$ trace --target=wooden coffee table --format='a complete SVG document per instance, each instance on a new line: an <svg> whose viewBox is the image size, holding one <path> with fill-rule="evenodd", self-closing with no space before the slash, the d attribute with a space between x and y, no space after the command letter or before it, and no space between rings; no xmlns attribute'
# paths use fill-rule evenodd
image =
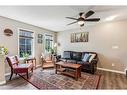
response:
<svg viewBox="0 0 127 95"><path fill-rule="evenodd" d="M81 65L80 64L76 64L67 62L63 62L62 61L55 63L55 73L57 74L58 71L62 73L61 74L67 75L73 77L74 77L77 81L80 76L81 78ZM73 70L73 74L72 72L68 72L64 70L68 68Z"/></svg>

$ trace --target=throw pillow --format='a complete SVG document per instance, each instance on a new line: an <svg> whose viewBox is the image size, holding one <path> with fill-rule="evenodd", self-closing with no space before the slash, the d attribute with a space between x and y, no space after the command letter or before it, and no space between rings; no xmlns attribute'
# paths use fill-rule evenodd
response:
<svg viewBox="0 0 127 95"><path fill-rule="evenodd" d="M64 51L63 56L63 58L68 59L72 58L71 57L71 52L69 51Z"/></svg>
<svg viewBox="0 0 127 95"><path fill-rule="evenodd" d="M79 61L81 60L82 54L79 52L73 52L72 55L73 59Z"/></svg>
<svg viewBox="0 0 127 95"><path fill-rule="evenodd" d="M9 58L13 65L14 64L17 62L15 58L15 56L13 56L9 57Z"/></svg>
<svg viewBox="0 0 127 95"><path fill-rule="evenodd" d="M90 56L88 53L86 53L83 58L82 61L87 62Z"/></svg>
<svg viewBox="0 0 127 95"><path fill-rule="evenodd" d="M96 54L93 54L89 53L89 55L91 55L89 59L89 63L90 62L95 58Z"/></svg>

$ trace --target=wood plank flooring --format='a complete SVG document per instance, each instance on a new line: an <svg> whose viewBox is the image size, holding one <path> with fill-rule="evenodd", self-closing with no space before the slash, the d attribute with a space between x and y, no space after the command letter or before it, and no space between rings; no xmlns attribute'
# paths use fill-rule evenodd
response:
<svg viewBox="0 0 127 95"><path fill-rule="evenodd" d="M103 77L102 89L127 89L127 79L125 75L117 73L110 72L98 70L96 73L97 74L101 74Z"/></svg>
<svg viewBox="0 0 127 95"><path fill-rule="evenodd" d="M0 90L6 89L4 90L8 89L6 90L11 89L11 90L16 89L25 90L38 89L26 81L22 78L18 76L16 76L14 75L12 80L10 82L9 79L8 81L9 77L5 78L7 79L7 82L5 85L1 85L0 88Z"/></svg>
<svg viewBox="0 0 127 95"><path fill-rule="evenodd" d="M97 74L101 74L103 79L102 84L102 88L100 89L127 89L127 79L125 75L116 73L108 72L99 70L95 73ZM14 76L12 80L10 81L8 81L8 78L10 77L5 78L7 79L7 81L6 85L1 85L0 87L1 91L3 89L19 89L32 90L32 89L36 90L38 88L36 88L32 85L20 77L18 76ZM41 68L37 68L39 69L36 69L36 71L39 70L41 70Z"/></svg>

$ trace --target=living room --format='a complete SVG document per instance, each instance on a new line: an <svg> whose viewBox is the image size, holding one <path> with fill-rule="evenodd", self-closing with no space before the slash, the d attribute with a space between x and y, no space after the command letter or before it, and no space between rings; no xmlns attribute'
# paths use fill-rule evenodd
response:
<svg viewBox="0 0 127 95"><path fill-rule="evenodd" d="M127 6L87 6L83 6L0 6L0 44L1 48L7 49L7 53L5 56L1 55L1 64L0 65L1 69L0 73L1 77L0 84L1 84L0 89L42 89L40 90L47 89L51 89L49 90L56 89L95 89L127 89L126 74L127 63L126 54L127 56L126 46L125 42L127 41L126 34L127 36L126 29L127 21L126 16ZM56 74L55 73L56 68L54 68L56 65L52 68L42 69L42 56L48 57L48 62L51 57L56 58L55 63L56 64L65 67L69 66L68 68L64 68L68 71L71 69L69 65L64 66L60 64L56 60L65 60L64 63L70 63L75 64L72 62L68 61L68 54L65 59L65 57L64 51L71 51L70 56L72 52L78 52L80 53L85 52L89 52L90 55L92 51L97 54L97 60L96 64L97 64L96 70L93 74L81 70L81 76L77 75L76 79L65 75L60 73ZM34 68L33 73L29 72L28 78L26 78L26 74L24 75L16 73L12 77L9 81L11 69L6 59L4 58L17 55L19 58L19 63L23 63L27 56L23 55L27 50L28 56L36 59L36 64L34 64ZM84 20L82 25L76 23L81 20L77 19L82 17ZM99 19L94 22L87 21L87 19L95 19ZM70 23L75 22L77 20L75 24L66 25ZM51 54L51 50L52 48L55 54ZM26 40L22 45L24 37ZM87 12L89 14L88 18L86 16ZM55 80L60 80L57 84ZM39 82L43 80L43 83ZM55 57L62 57L57 59L58 58ZM82 13L82 15L78 14ZM28 43L27 39L29 39ZM75 69L74 67L72 71Z"/></svg>

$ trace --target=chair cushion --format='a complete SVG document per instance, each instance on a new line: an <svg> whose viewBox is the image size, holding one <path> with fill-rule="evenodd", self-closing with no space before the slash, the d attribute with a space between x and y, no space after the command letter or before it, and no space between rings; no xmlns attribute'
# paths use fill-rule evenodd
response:
<svg viewBox="0 0 127 95"><path fill-rule="evenodd" d="M29 68L30 64L18 64L18 68Z"/></svg>
<svg viewBox="0 0 127 95"><path fill-rule="evenodd" d="M22 64L20 64L16 65L18 64L13 65L13 68L19 68L17 69L24 68L28 68L33 67L33 64L31 63L28 64L26 63Z"/></svg>

